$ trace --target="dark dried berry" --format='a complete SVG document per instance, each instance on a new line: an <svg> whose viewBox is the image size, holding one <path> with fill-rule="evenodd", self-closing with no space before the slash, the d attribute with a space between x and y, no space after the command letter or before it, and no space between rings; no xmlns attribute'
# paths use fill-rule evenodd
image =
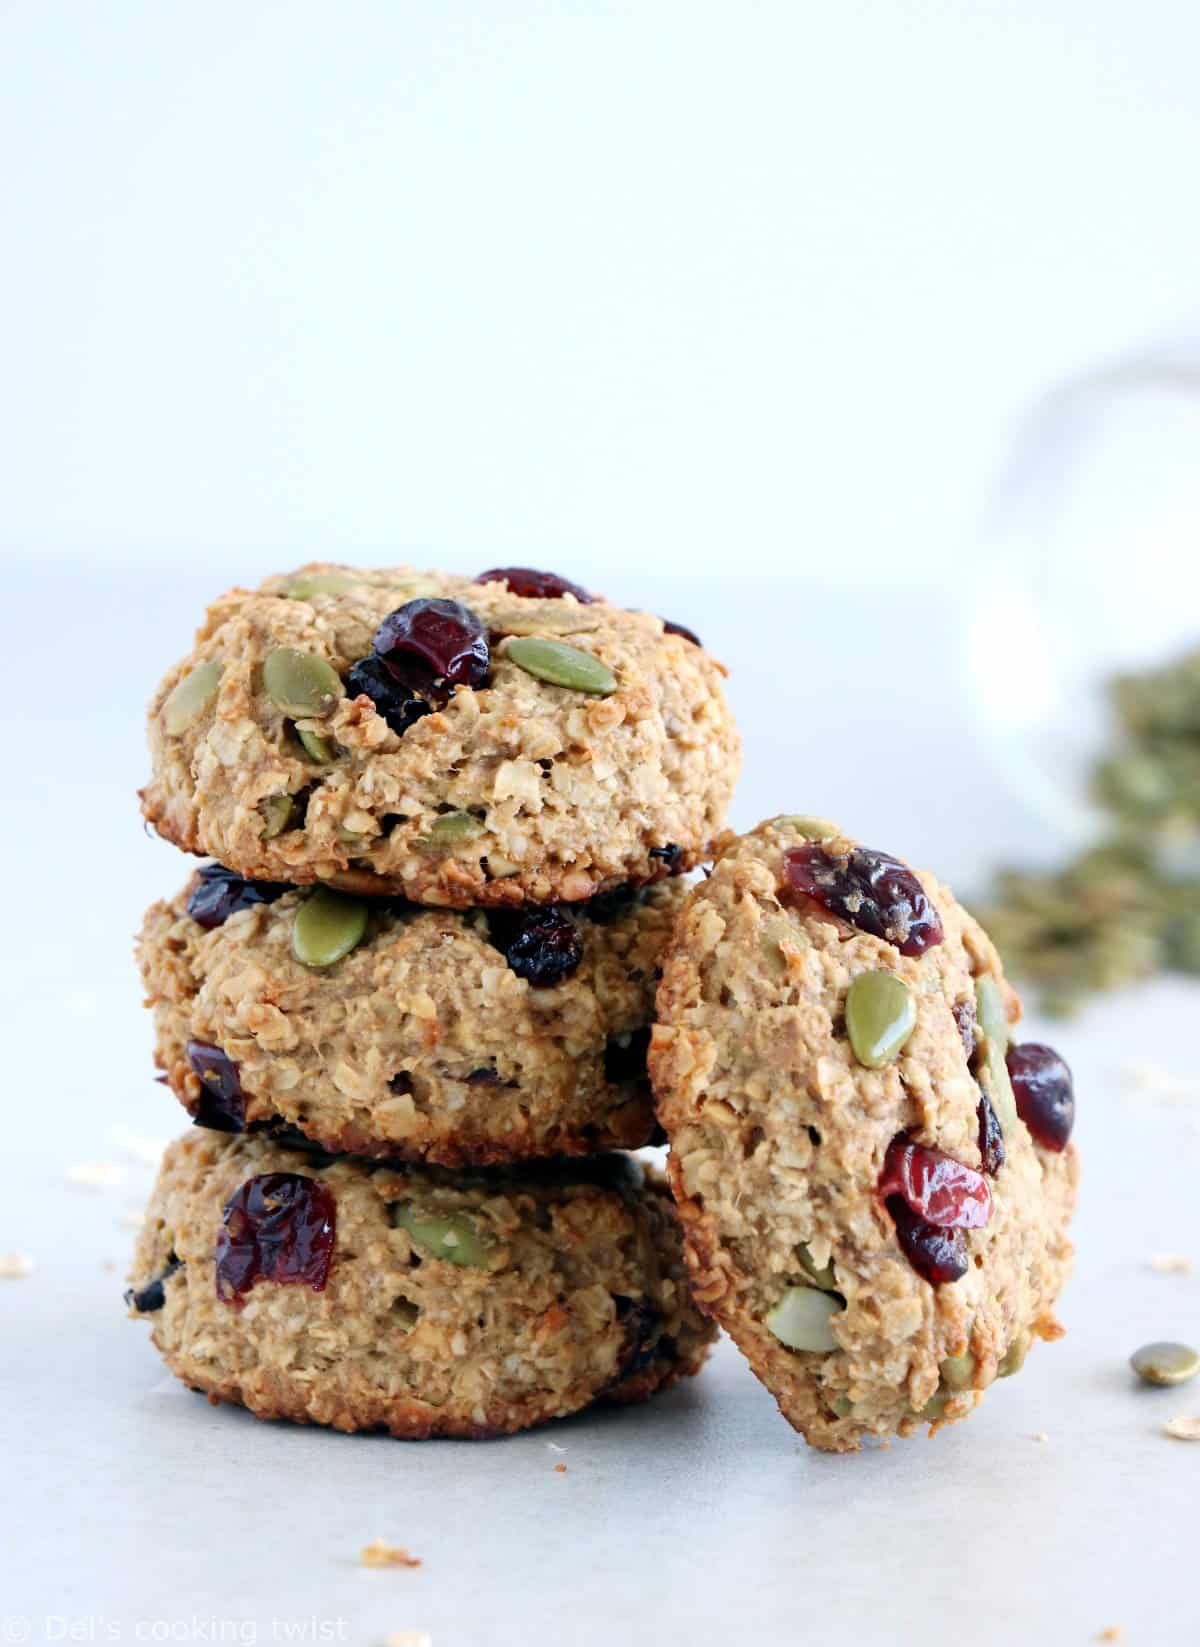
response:
<svg viewBox="0 0 1200 1647"><path fill-rule="evenodd" d="M662 1341L663 1318L660 1312L644 1300L637 1300L621 1295L613 1295L617 1318L624 1330L624 1342L617 1369L610 1385L618 1385L643 1370L655 1359Z"/></svg>
<svg viewBox="0 0 1200 1647"><path fill-rule="evenodd" d="M1008 1048L1006 1060L1019 1115L1039 1144L1055 1152L1063 1150L1071 1134L1075 1117L1075 1101L1072 1074L1064 1059L1049 1046L1037 1043L1025 1043Z"/></svg>
<svg viewBox="0 0 1200 1647"><path fill-rule="evenodd" d="M978 1130L978 1143L983 1171L992 1176L996 1175L1006 1160L1006 1154L1001 1127L987 1093L982 1093L977 1108Z"/></svg>
<svg viewBox="0 0 1200 1647"><path fill-rule="evenodd" d="M583 944L578 927L555 905L516 912L494 912L488 917L491 942L503 953L510 969L539 988L554 985L576 970L582 960Z"/></svg>
<svg viewBox="0 0 1200 1647"><path fill-rule="evenodd" d="M272 903L290 889L286 884L244 879L218 863L205 864L198 870L196 882L188 896L186 907L190 917L207 931L219 927L235 912L256 905Z"/></svg>
<svg viewBox="0 0 1200 1647"><path fill-rule="evenodd" d="M511 593L523 598L558 598L570 594L581 604L591 604L592 596L581 587L553 573L525 567L509 567L489 570L478 576L474 581L481 584L492 583L503 583Z"/></svg>
<svg viewBox="0 0 1200 1647"><path fill-rule="evenodd" d="M500 1076L495 1067L490 1065L476 1068L470 1071L465 1078L467 1084L478 1086L495 1086L500 1084Z"/></svg>
<svg viewBox="0 0 1200 1647"><path fill-rule="evenodd" d="M307 1284L315 1293L325 1289L335 1241L336 1201L331 1191L315 1180L296 1173L268 1173L247 1179L226 1203L216 1245L216 1289L219 1300L237 1305L258 1281Z"/></svg>
<svg viewBox="0 0 1200 1647"><path fill-rule="evenodd" d="M905 956L918 956L944 940L941 919L914 873L892 856L864 847L855 847L845 856L835 856L818 843L810 842L784 852L784 895L808 899L863 931L890 942Z"/></svg>
<svg viewBox="0 0 1200 1647"><path fill-rule="evenodd" d="M900 1246L914 1269L925 1279L935 1285L955 1282L967 1273L968 1263L966 1236L964 1230L940 1228L925 1221L911 1211L903 1199L898 1195L888 1199L886 1206L894 1221Z"/></svg>
<svg viewBox="0 0 1200 1647"><path fill-rule="evenodd" d="M661 861L671 872L675 869L683 858L683 848L677 844L672 843L662 846L650 847L648 857Z"/></svg>
<svg viewBox="0 0 1200 1647"><path fill-rule="evenodd" d="M182 1263L173 1252L167 1266L161 1274L139 1289L128 1288L123 1295L126 1305L143 1314L156 1312L165 1306L165 1282L182 1267Z"/></svg>
<svg viewBox="0 0 1200 1647"><path fill-rule="evenodd" d="M641 900L641 889L625 885L594 895L585 906L587 917L596 925L608 925Z"/></svg>
<svg viewBox="0 0 1200 1647"><path fill-rule="evenodd" d="M878 1187L881 1197L900 1196L919 1219L942 1228L976 1228L987 1224L991 1213L991 1193L986 1182L978 1172L939 1150L913 1143L901 1133L889 1145Z"/></svg>
<svg viewBox="0 0 1200 1647"><path fill-rule="evenodd" d="M952 1012L959 1031L968 1065L973 1060L978 1045L978 1031L975 1001L968 999L954 1005Z"/></svg>
<svg viewBox="0 0 1200 1647"><path fill-rule="evenodd" d="M478 687L486 681L490 662L489 642L480 620L469 608L453 600L421 598L409 602L387 615L373 637L373 651L384 660L398 680L419 690L424 681Z"/></svg>
<svg viewBox="0 0 1200 1647"><path fill-rule="evenodd" d="M665 619L663 621L664 632L678 635L695 645L702 648L702 643L697 635L687 627Z"/></svg>
<svg viewBox="0 0 1200 1647"><path fill-rule="evenodd" d="M431 704L406 684L401 683L382 660L372 655L354 664L345 678L344 687L346 696L352 699L364 695L370 698L391 729L401 737L417 720L431 712Z"/></svg>
<svg viewBox="0 0 1200 1647"><path fill-rule="evenodd" d="M647 1071L647 1056L651 1035L651 1027L647 1025L634 1030L625 1035L610 1037L605 1045L604 1068L606 1081L613 1084L624 1082L645 1080Z"/></svg>
<svg viewBox="0 0 1200 1647"><path fill-rule="evenodd" d="M235 1133L245 1131L245 1098L236 1064L217 1046L190 1039L185 1046L190 1064L201 1082L201 1091L192 1115L194 1124L214 1130Z"/></svg>

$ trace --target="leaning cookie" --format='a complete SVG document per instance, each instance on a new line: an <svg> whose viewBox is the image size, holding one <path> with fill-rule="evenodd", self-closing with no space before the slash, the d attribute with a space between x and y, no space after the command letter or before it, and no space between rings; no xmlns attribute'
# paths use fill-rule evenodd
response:
<svg viewBox="0 0 1200 1647"><path fill-rule="evenodd" d="M464 1176L283 1149L263 1139L195 1132L168 1147L135 1254L127 1300L134 1316L152 1320L154 1343L178 1378L215 1399L240 1403L261 1417L314 1422L349 1431L379 1429L401 1438L480 1437L519 1430L603 1400L637 1401L700 1369L713 1334L688 1295L678 1233L666 1187L626 1157Z"/></svg>
<svg viewBox="0 0 1200 1647"><path fill-rule="evenodd" d="M167 674L149 709L153 778L142 795L145 816L162 835L189 851L210 855L246 877L298 883L317 881L451 907L579 900L622 884L645 884L704 860L721 829L741 758L739 740L721 689L723 669L688 632L646 613L624 610L548 574L510 568L468 579L412 571L313 566L250 591L234 590L212 605L191 654Z"/></svg>
<svg viewBox="0 0 1200 1647"><path fill-rule="evenodd" d="M791 1423L819 1448L849 1451L869 1436L905 1435L967 1415L991 1381L1018 1369L1033 1339L1060 1336L1053 1308L1071 1266L1066 1228L1076 1197L1079 1160L1068 1140L1074 1110L1069 1071L1049 1048L1008 1044L1019 1006L987 936L938 882L811 819L783 817L734 842L688 899L665 961L650 1060L697 1300L730 1332Z"/></svg>
<svg viewBox="0 0 1200 1647"><path fill-rule="evenodd" d="M196 873L184 895L148 910L137 948L156 1027L156 1058L174 1092L199 1123L227 1131L288 1125L330 1150L462 1166L642 1146L658 1138L645 1062L659 961L687 887L678 881L598 897L586 905L461 912L361 900L323 888L302 890L246 881L213 864Z"/></svg>

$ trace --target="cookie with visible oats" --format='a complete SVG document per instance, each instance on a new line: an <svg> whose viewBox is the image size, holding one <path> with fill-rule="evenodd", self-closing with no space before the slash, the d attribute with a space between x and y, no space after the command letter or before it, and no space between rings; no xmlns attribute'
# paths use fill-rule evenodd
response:
<svg viewBox="0 0 1200 1647"><path fill-rule="evenodd" d="M139 961L156 1028L156 1057L176 1095L199 1123L230 1131L287 1125L329 1150L427 1161L453 1166L640 1147L658 1138L645 1062L659 961L687 887L680 879L599 897L584 905L458 912L245 881L214 865L196 872L183 895L148 910L138 944Z"/></svg>
<svg viewBox="0 0 1200 1647"><path fill-rule="evenodd" d="M627 1156L456 1176L435 1168L387 1165L282 1148L266 1139L195 1131L168 1147L135 1252L127 1301L134 1318L150 1320L154 1343L178 1378L213 1399L241 1404L260 1417L326 1424L345 1431L384 1430L400 1438L479 1437L514 1432L602 1401L638 1401L699 1370L715 1332L691 1303L673 1208L663 1183Z"/></svg>
<svg viewBox="0 0 1200 1647"><path fill-rule="evenodd" d="M791 1423L815 1446L835 1451L964 1417L995 1378L1017 1370L1032 1340L1061 1334L1052 1310L1071 1266L1067 1225L1075 1200L1079 1161L1068 1137L1073 1110L1069 1071L1048 1048L1009 1046L1019 1006L986 935L939 882L815 819L780 817L732 843L686 901L665 959L649 1058L696 1298L732 1335Z"/></svg>
<svg viewBox="0 0 1200 1647"><path fill-rule="evenodd" d="M688 632L647 613L624 610L547 574L509 567L474 579L400 569L363 571L321 564L215 601L188 656L168 672L149 706L152 777L142 795L144 815L160 834L186 850L214 857L244 877L300 884L316 881L449 907L578 901L622 884L646 884L703 861L721 831L740 762L740 743L722 689L723 668Z"/></svg>

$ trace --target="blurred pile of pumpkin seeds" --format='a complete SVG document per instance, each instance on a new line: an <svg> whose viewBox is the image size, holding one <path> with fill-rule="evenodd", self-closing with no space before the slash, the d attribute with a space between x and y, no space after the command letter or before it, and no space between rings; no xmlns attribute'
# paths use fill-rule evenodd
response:
<svg viewBox="0 0 1200 1647"><path fill-rule="evenodd" d="M1064 1015L1074 1012L1087 992L1110 988L1169 969L1200 976L1200 654L1200 649L1159 670L1115 678L1109 690L1119 730L1113 751L1096 765L1093 794L1108 816L1109 837L1055 873L1037 873L1006 869L998 873L990 904L976 910L1012 974L1037 986L1043 1011Z"/></svg>

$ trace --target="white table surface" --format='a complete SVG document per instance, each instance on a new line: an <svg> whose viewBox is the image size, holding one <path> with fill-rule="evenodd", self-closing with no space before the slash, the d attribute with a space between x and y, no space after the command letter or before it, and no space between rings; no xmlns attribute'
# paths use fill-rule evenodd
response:
<svg viewBox="0 0 1200 1647"><path fill-rule="evenodd" d="M519 1643L920 1643L922 1647L1087 1643L1114 1625L1132 1647L1200 1640L1192 1554L1200 1499L1200 1448L1163 1437L1165 1418L1200 1411L1200 1387L1164 1393L1135 1387L1125 1358L1148 1338L1200 1339L1200 1275L1154 1274L1152 1253L1200 1254L1194 1220L1200 1113L1194 1093L1133 1095L1121 1070L1136 1062L1193 1082L1197 989L1164 982L1103 1001L1053 1037L1076 1068L1086 1183L1077 1226L1079 1266L1061 1307L1068 1338L1034 1352L1021 1376L998 1386L971 1420L940 1435L840 1459L808 1452L726 1341L700 1379L639 1410L592 1415L500 1442L405 1444L257 1423L232 1408L213 1409L164 1374L143 1328L125 1321L120 1296L132 1233L123 1220L146 1198L152 1170L128 1155L115 1128L164 1138L179 1130L179 1112L149 1077L149 1036L130 959L130 935L143 905L182 880L184 861L141 835L131 791L144 774L139 710L158 670L182 648L208 578L202 570L166 589L46 569L9 603L4 646L14 679L0 712L12 785L3 823L9 924L1 951L7 1171L0 1206L0 1250L30 1254L33 1276L0 1283L0 1423L3 1467L0 1640L375 1641L404 1630L439 1647L503 1647ZM737 820L783 809L831 811L870 839L968 880L1014 842L1033 845L1037 829L972 748L952 677L952 658L896 689L882 640L897 613L862 618L851 655L846 607L780 592L695 590L669 607L722 646L747 731L748 763ZM904 771L939 779L901 791L864 770L863 743L905 749ZM410 1548L420 1569L366 1571L357 1552L375 1537ZM68 1167L97 1160L120 1166L121 1182L105 1190L69 1187ZM801 631L805 669L838 666L842 695L809 689L796 661Z"/></svg>

